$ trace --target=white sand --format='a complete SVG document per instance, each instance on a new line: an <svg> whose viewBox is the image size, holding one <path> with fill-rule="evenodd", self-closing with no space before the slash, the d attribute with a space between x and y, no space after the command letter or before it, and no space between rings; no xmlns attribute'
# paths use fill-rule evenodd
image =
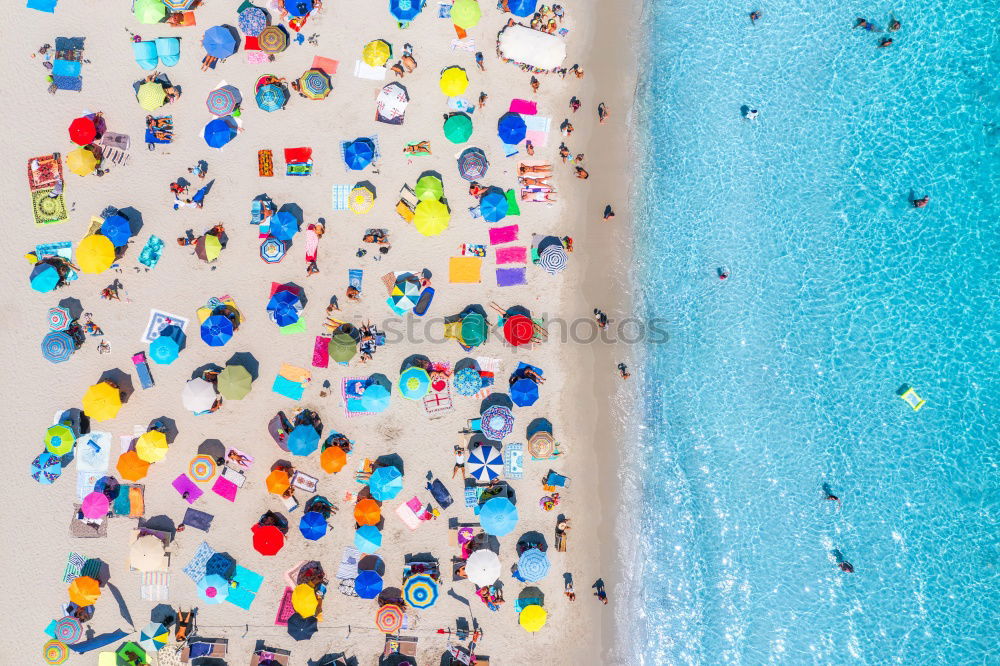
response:
<svg viewBox="0 0 1000 666"><path fill-rule="evenodd" d="M289 457L268 436L265 425L279 408L289 412L298 405L269 391L281 362L308 367L329 296L338 294L346 319L383 321L389 316L379 276L389 271L431 269L437 294L427 318L407 318L418 332L414 341L386 345L369 364L316 369L301 405L319 411L327 429L341 430L358 444L349 464L395 451L405 460L405 488L399 499L387 503L383 549L386 585L399 587L404 554L431 553L442 563L442 598L433 608L419 612L419 664L438 663L448 639L435 631L473 617L485 631L478 651L496 663L617 663L614 656L599 657L612 613L591 597L590 583L604 575L612 594L614 497L616 457L605 405L618 385L613 356L601 345L548 344L514 351L494 339L471 354L502 358L500 389L519 359L544 367L547 381L535 406L517 409L513 441L524 441L524 428L535 416L549 417L569 455L551 465L574 480L557 512L541 511L539 480L551 463L526 460L524 481L515 481L521 520L515 532L500 540L506 605L493 614L475 597L471 582L451 583L447 519L474 520L451 473L455 432L479 413L477 400L455 396L455 409L436 421L396 392L386 414L346 419L338 397L319 398L320 384L329 379L339 395L340 378L382 372L395 381L402 359L415 352L452 363L466 356L454 341L441 342L441 318L471 303L522 304L551 318L587 318L595 305L618 317L608 251L625 237L621 160L599 169L621 143L628 97L615 100L613 91L632 90L616 63L630 70L620 16L608 19L617 29L596 39L587 17L592 3L566 3L570 57L589 72L583 81L540 75L539 113L553 118L548 146L535 154L556 164L559 205L524 204L517 222L525 246L532 232L574 236L577 248L568 270L555 278L529 264L527 287L496 288L490 247L481 285L448 285L446 264L462 242L487 243L487 225L465 212L473 202L453 160L466 145L482 146L492 161L485 183L514 188L516 159L504 159L495 135L496 120L512 97L532 98L527 74L495 59L494 37L507 18L483 1L483 21L469 33L486 57L488 72L478 72L471 53L447 48L455 33L432 1L409 30L398 31L383 2L330 1L303 33L319 33L319 46L294 45L269 66L246 64L242 51L209 73L199 72L203 29L219 23L236 24L235 3L212 2L198 10L198 28L137 25L126 4L62 1L54 16L15 7L4 11L7 108L5 154L10 174L3 194L7 220L3 333L6 373L10 503L4 563L10 582L3 626L34 664L49 620L59 617L66 594L61 577L68 551L106 560L140 630L154 604L139 600L138 577L127 569L128 536L136 521L114 518L107 539L70 539L67 531L75 489L75 464L52 487L38 487L26 473L55 410L80 406L81 396L103 371L118 368L130 374L136 390L115 420L92 425L117 437L162 415L175 420L179 431L166 460L153 466L146 480L146 517L166 515L179 523L187 505L170 486L204 439L215 438L253 454L257 462L234 505L209 492L193 506L216 516L209 535L188 527L171 546L173 579L169 604L199 608L200 636L229 638L231 663L246 663L256 640L291 650L294 665L340 650L372 665L384 642L372 623L376 603L338 595L334 580L319 634L298 644L272 622L285 584L281 573L300 559L319 559L331 578L354 529L345 493L359 490L348 468L333 477L322 472L316 454L292 462L321 479L318 491L342 507L329 535L314 543L299 535L295 511L287 544L277 557L264 558L252 549L249 527L266 509L283 510L262 482L273 462ZM24 165L31 156L72 150L65 127L84 111L103 111L110 131L128 133L133 141L131 163L101 178L66 175L66 202L74 206L69 223L33 228ZM45 296L29 289L24 255L38 243L82 239L92 217L108 206L138 208L145 224L122 262L123 274L85 275L68 287ZM143 37L181 36L181 64L164 70L184 91L180 101L160 111L174 114L176 143L148 153L142 141L145 112L136 104L130 84L146 74L134 63L125 27ZM513 604L523 586L508 574L518 536L539 530L551 546L556 516L561 511L573 519L569 553L549 552L554 567L541 584L550 622L533 636L519 628ZM266 265L258 257L257 228L248 224L250 200L265 191L279 204L301 205L305 224L326 217L317 275L306 278L301 233L282 264ZM412 95L404 126L374 123L374 99L382 84L352 77L353 65L367 40L390 40L398 57L405 41L413 44L419 69L402 80ZM202 540L266 577L251 610L199 603L193 582L180 571ZM260 361L260 377L249 396L207 416L194 416L181 406L180 390L194 369L210 361L221 365L235 352L250 352ZM67 363L51 366L39 353L48 308L64 298L77 298L105 332L113 352L100 356L94 337ZM341 61L330 99L315 102L293 95L286 110L266 115L252 101L253 83L263 72L296 79L316 54ZM453 214L450 228L437 238L422 238L393 212L397 190L428 168L441 172ZM186 349L172 366L152 366L156 388L140 391L130 356L146 347L138 342L151 307L192 318ZM439 70L454 63L466 67L471 80L467 100L486 89L490 102L474 115L475 132L469 144L456 146L443 139L440 116L448 110L437 84ZM48 95L41 62L28 56L57 36L87 37L83 92ZM204 106L205 95L223 79L242 90L244 132L220 153L205 146L199 131L211 117ZM212 349L199 340L194 310L210 297L231 294L248 319L228 346ZM307 290L307 334L281 336L264 312L270 282L296 282ZM415 494L428 501L424 485L427 470L444 480L457 502L438 519L411 533L393 513L397 504ZM208 160L215 183L203 209L172 210L168 186L200 158ZM584 99L569 149L587 154L591 180L579 181L558 161L559 127L573 93ZM366 216L330 210L330 187L368 179L378 187L377 207ZM207 266L173 241L188 228L198 234L221 221L230 241L218 262ZM381 142L380 174L347 172L340 159L339 142L374 133ZM394 247L383 261L353 256L365 227L388 227ZM282 148L306 145L314 147L315 173L306 179L283 176ZM152 232L168 242L160 265L150 272L134 272L140 248ZM588 147L587 134L597 126L595 86L606 91L614 114L603 138ZM106 591L90 626L98 633L127 627ZM348 268L365 268L364 302L350 305L344 297ZM123 281L131 303L101 301L98 293L117 276ZM405 142L430 139L435 154L408 160L400 153ZM256 150L274 150L276 177L258 178ZM617 192L615 222L599 226L606 192ZM579 599L572 604L562 595L563 572L573 573ZM96 663L96 653L71 657L70 664ZM595 53L611 53L600 68L588 63Z"/></svg>

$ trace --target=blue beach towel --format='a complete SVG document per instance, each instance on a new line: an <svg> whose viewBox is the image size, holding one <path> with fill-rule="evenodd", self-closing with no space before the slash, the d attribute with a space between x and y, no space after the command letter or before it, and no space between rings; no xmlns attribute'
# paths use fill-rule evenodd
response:
<svg viewBox="0 0 1000 666"><path fill-rule="evenodd" d="M349 285L355 287L359 293L362 292L363 269L349 269L348 279Z"/></svg>
<svg viewBox="0 0 1000 666"><path fill-rule="evenodd" d="M333 210L348 210L349 193L352 188L350 185L332 185L332 206Z"/></svg>
<svg viewBox="0 0 1000 666"><path fill-rule="evenodd" d="M68 60L57 59L53 62L52 77L58 76L63 77L79 77L81 72L82 66L82 62Z"/></svg>
<svg viewBox="0 0 1000 666"><path fill-rule="evenodd" d="M28 0L26 5L28 9L33 9L44 12L53 13L57 4L57 0Z"/></svg>
<svg viewBox="0 0 1000 666"><path fill-rule="evenodd" d="M82 91L82 77L54 76L52 76L53 83L57 89L62 90L74 91L78 92Z"/></svg>
<svg viewBox="0 0 1000 666"><path fill-rule="evenodd" d="M507 479L518 480L523 479L524 472L523 467L523 444L519 443L510 443L504 447L503 453L504 463L504 474Z"/></svg>

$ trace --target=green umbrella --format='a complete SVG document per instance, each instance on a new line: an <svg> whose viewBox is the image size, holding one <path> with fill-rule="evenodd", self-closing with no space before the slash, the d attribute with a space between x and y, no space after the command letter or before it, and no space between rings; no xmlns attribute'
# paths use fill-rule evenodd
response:
<svg viewBox="0 0 1000 666"><path fill-rule="evenodd" d="M61 424L57 424L48 428L45 438L46 449L48 452L58 456L64 455L72 450L75 442L75 433L68 427Z"/></svg>
<svg viewBox="0 0 1000 666"><path fill-rule="evenodd" d="M446 138L453 143L463 143L469 140L473 131L473 124L470 116L462 113L456 113L450 115L445 119L443 128Z"/></svg>
<svg viewBox="0 0 1000 666"><path fill-rule="evenodd" d="M461 331L461 337L467 347L474 347L480 345L485 341L486 335L486 323L483 317L476 313L471 313L462 318Z"/></svg>
<svg viewBox="0 0 1000 666"><path fill-rule="evenodd" d="M163 106L166 102L166 93L162 84L155 82L143 82L137 92L137 99L140 105L144 110L153 111Z"/></svg>
<svg viewBox="0 0 1000 666"><path fill-rule="evenodd" d="M471 29L479 22L481 15L481 8L476 0L455 0L451 10L451 17L453 24L465 30Z"/></svg>
<svg viewBox="0 0 1000 666"><path fill-rule="evenodd" d="M136 0L134 7L134 13L138 21L145 24L153 24L161 22L165 19L167 7L161 0Z"/></svg>
<svg viewBox="0 0 1000 666"><path fill-rule="evenodd" d="M332 337L329 347L330 355L338 362L343 363L348 361L355 356L357 349L357 345L353 337L346 333L337 333Z"/></svg>
<svg viewBox="0 0 1000 666"><path fill-rule="evenodd" d="M252 377L245 367L238 365L227 365L219 374L217 380L217 387L220 394L226 399L238 400L243 398L251 391L252 383Z"/></svg>
<svg viewBox="0 0 1000 666"><path fill-rule="evenodd" d="M422 201L439 201L443 195L443 183L438 177L431 175L427 175L420 178L416 184L415 193L418 199Z"/></svg>

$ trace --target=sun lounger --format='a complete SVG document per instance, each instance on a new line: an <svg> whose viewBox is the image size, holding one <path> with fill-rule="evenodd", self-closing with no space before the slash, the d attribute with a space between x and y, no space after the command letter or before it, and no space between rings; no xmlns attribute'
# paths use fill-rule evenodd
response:
<svg viewBox="0 0 1000 666"><path fill-rule="evenodd" d="M166 67L172 67L178 64L180 57L180 40L175 37L158 37L155 41L157 54L162 65Z"/></svg>
<svg viewBox="0 0 1000 666"><path fill-rule="evenodd" d="M295 497L291 495L287 496L282 496L281 501L286 510L290 513L294 511L298 508L299 504Z"/></svg>
<svg viewBox="0 0 1000 666"><path fill-rule="evenodd" d="M227 656L228 648L228 639L214 639L192 638L183 648L181 654L181 659L182 663L190 663L192 659L209 658L221 659Z"/></svg>
<svg viewBox="0 0 1000 666"><path fill-rule="evenodd" d="M69 530L70 536L77 538L103 538L107 536L107 520L102 520L96 523L92 521L86 521L79 517L81 505L75 503Z"/></svg>
<svg viewBox="0 0 1000 666"><path fill-rule="evenodd" d="M155 70L159 64L156 45L155 41L140 41L132 43L132 51L137 64L143 69L149 71Z"/></svg>
<svg viewBox="0 0 1000 666"><path fill-rule="evenodd" d="M283 649L267 647L263 648L254 652L250 662L250 666L260 666L261 663L270 665L277 664L284 666L288 666L291 652Z"/></svg>
<svg viewBox="0 0 1000 666"><path fill-rule="evenodd" d="M416 658L417 650L418 637L410 637L387 635L385 639L385 645L383 653L383 657L390 657L393 653Z"/></svg>

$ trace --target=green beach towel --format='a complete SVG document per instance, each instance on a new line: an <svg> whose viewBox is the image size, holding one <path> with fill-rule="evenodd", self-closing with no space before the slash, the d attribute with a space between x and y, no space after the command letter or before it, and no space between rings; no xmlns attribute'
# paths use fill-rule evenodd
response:
<svg viewBox="0 0 1000 666"><path fill-rule="evenodd" d="M507 211L507 215L512 216L520 216L520 208L517 199L517 195L514 189L507 189L506 194L507 202L508 206Z"/></svg>

